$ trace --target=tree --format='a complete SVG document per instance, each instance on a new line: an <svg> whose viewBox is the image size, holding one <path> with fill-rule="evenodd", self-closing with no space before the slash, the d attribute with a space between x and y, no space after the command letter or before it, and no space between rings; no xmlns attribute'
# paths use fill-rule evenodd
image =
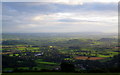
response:
<svg viewBox="0 0 120 75"><path fill-rule="evenodd" d="M75 70L75 66L73 64L66 62L62 62L61 65L61 71L64 72L74 72Z"/></svg>

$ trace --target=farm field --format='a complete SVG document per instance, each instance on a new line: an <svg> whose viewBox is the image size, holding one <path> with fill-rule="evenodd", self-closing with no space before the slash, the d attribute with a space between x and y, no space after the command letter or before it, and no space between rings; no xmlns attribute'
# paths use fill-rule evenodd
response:
<svg viewBox="0 0 120 75"><path fill-rule="evenodd" d="M2 55L3 59L3 72L16 72L35 71L45 72L47 71L51 72L58 71L62 71L79 72L83 73L94 72L114 72L114 70L117 72L118 72L118 67L117 67L119 55L119 52L118 39L111 36L103 38L96 37L96 38L87 38L75 37L71 36L68 38L64 33L62 37L58 37L58 35L53 36L49 38L49 35L53 35L54 34L49 34L46 36L39 37L37 33L37 36L32 34L28 36L28 35L21 34L21 37L19 34L14 34L14 37L12 36L13 34L12 34L8 36L8 34L4 34L3 36L2 45L2 53L0 53ZM111 68L115 68L113 69L115 70L111 69Z"/></svg>

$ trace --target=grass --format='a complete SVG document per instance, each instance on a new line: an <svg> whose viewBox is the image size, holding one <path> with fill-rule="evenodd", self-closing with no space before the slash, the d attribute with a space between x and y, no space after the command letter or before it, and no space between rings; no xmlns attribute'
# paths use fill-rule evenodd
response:
<svg viewBox="0 0 120 75"><path fill-rule="evenodd" d="M112 57L109 55L100 55L99 53L98 57Z"/></svg>
<svg viewBox="0 0 120 75"><path fill-rule="evenodd" d="M116 55L120 53L118 52L108 52L111 53L114 55Z"/></svg>
<svg viewBox="0 0 120 75"><path fill-rule="evenodd" d="M50 62L46 62L42 59L37 59L35 62L37 63L37 67L35 68L40 69L52 69L56 67L56 66L60 64L58 63Z"/></svg>
<svg viewBox="0 0 120 75"><path fill-rule="evenodd" d="M51 62L46 62L42 60L44 59L39 59L35 61L37 62L35 63L44 64L53 65L57 65L57 63Z"/></svg>
<svg viewBox="0 0 120 75"><path fill-rule="evenodd" d="M40 48L38 47L26 47L24 48L16 48L19 50L26 50L24 49L31 50L38 50Z"/></svg>
<svg viewBox="0 0 120 75"><path fill-rule="evenodd" d="M30 68L28 67L20 67L17 69L22 69L27 70Z"/></svg>
<svg viewBox="0 0 120 75"><path fill-rule="evenodd" d="M19 50L25 50L25 48L16 48Z"/></svg>
<svg viewBox="0 0 120 75"><path fill-rule="evenodd" d="M120 75L120 73L70 73L56 72L40 72L42 73L38 72L30 72L26 73L4 73L1 75Z"/></svg>
<svg viewBox="0 0 120 75"><path fill-rule="evenodd" d="M94 44L92 45L100 45L104 43L102 42L93 42Z"/></svg>
<svg viewBox="0 0 120 75"><path fill-rule="evenodd" d="M37 63L44 64L55 65L58 63L48 62L39 62Z"/></svg>

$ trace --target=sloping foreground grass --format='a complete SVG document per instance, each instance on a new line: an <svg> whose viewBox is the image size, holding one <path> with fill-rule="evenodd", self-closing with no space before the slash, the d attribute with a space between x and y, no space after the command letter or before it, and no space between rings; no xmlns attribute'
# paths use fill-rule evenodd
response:
<svg viewBox="0 0 120 75"><path fill-rule="evenodd" d="M67 73L53 72L40 72L42 73L38 72L30 72L26 73L4 73L1 75L120 75L120 73Z"/></svg>

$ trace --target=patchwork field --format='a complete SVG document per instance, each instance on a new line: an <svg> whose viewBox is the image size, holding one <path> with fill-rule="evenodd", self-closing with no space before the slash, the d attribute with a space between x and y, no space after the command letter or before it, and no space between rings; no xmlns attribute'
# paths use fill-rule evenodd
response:
<svg viewBox="0 0 120 75"><path fill-rule="evenodd" d="M114 72L118 72L119 68L116 64L120 64L118 62L119 52L118 39L111 36L106 38L103 36L95 38L96 37L91 38L87 37L83 38L79 34L74 36L70 36L73 35L73 34L68 35L62 34L62 36L59 36L59 34L47 34L42 36L44 37L41 37L41 34L32 34L30 35L24 34L18 35L20 34L14 34L14 38L12 35L5 34L4 36L3 34L2 47L2 53L0 53L3 57L3 62L2 60L3 66L3 72L47 72L61 72L59 71L66 72L70 72L89 73L96 73L103 72L101 73ZM20 39L15 39L18 38Z"/></svg>
<svg viewBox="0 0 120 75"><path fill-rule="evenodd" d="M79 57L75 57L75 59L80 60L101 60L106 58L103 57L91 57L81 56L77 56Z"/></svg>

